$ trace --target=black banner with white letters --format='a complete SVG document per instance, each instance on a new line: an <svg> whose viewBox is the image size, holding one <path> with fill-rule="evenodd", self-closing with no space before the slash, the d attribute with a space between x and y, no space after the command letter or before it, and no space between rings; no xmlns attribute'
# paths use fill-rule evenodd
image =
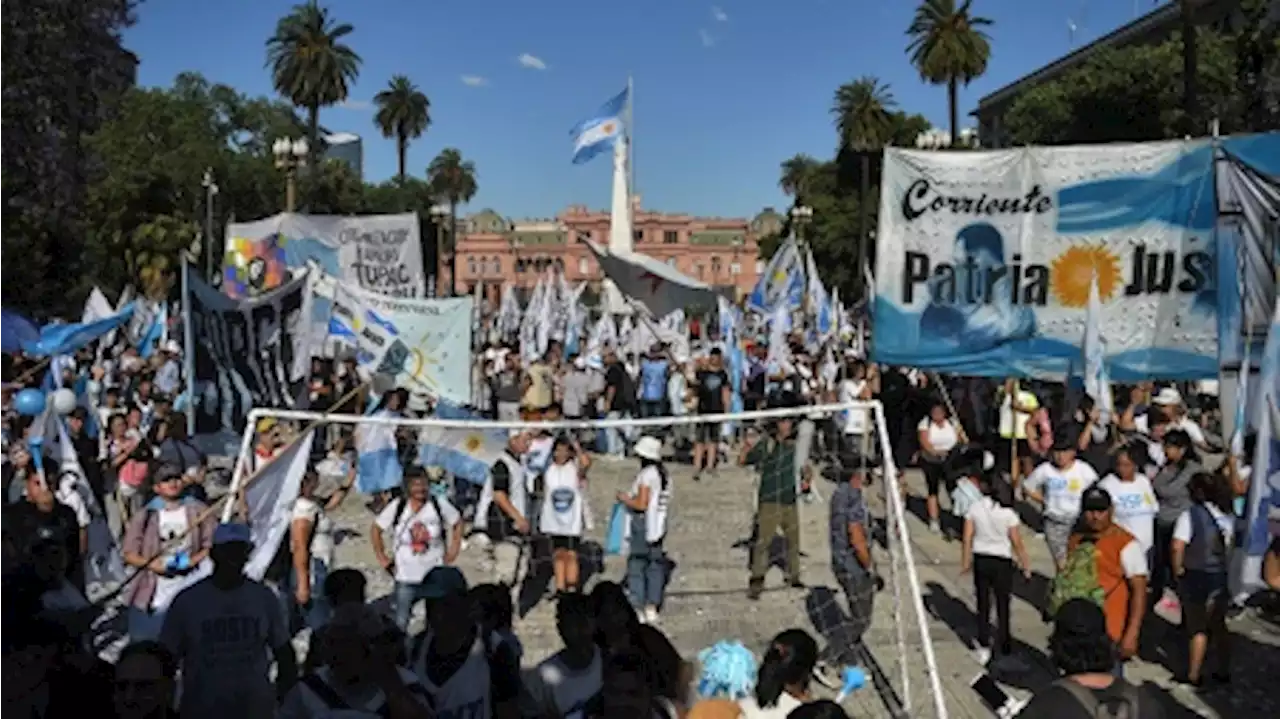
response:
<svg viewBox="0 0 1280 719"><path fill-rule="evenodd" d="M226 432L243 433L248 413L255 407L294 408L309 364L308 325L305 320L309 302L306 278L304 274L265 294L238 300L230 298L195 277L190 277L189 315L193 330L194 350L194 387L197 436Z"/></svg>

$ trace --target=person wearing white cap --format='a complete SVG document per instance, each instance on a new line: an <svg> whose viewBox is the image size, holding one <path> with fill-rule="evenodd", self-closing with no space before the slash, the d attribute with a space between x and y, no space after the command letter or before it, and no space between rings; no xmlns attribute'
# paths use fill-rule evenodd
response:
<svg viewBox="0 0 1280 719"><path fill-rule="evenodd" d="M618 492L617 500L629 510L631 519L627 587L633 605L649 624L658 620L658 610L663 601L666 582L666 559L663 543L666 534L672 494L670 478L662 462L662 441L655 436L642 436L632 450L640 462L641 468L628 492Z"/></svg>
<svg viewBox="0 0 1280 719"><path fill-rule="evenodd" d="M176 341L171 340L163 346L164 358L162 363L156 372L154 382L155 388L159 393L171 397L175 396L181 388L181 348Z"/></svg>
<svg viewBox="0 0 1280 719"><path fill-rule="evenodd" d="M254 546L248 525L232 523L215 527L209 556L213 564L212 574L178 593L171 603L159 639L180 661L183 679L180 715L188 719L223 719L227 717L274 717L278 698L291 689L297 677L297 663L279 599L269 588L243 574ZM272 657L277 667L274 689L270 675Z"/></svg>
<svg viewBox="0 0 1280 719"><path fill-rule="evenodd" d="M1157 448L1167 433L1174 430L1182 430L1191 438L1193 445L1200 449L1208 449L1208 443L1202 428L1188 417L1182 394L1174 387L1168 386L1161 389L1151 400L1151 406L1146 414L1133 419L1133 429L1154 441ZM1152 460L1161 467L1164 463L1164 456L1159 450L1153 448L1150 452Z"/></svg>

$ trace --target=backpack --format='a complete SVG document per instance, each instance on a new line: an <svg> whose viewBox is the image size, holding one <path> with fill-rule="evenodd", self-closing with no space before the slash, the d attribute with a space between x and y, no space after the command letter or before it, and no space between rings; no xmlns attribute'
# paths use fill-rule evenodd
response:
<svg viewBox="0 0 1280 719"><path fill-rule="evenodd" d="M1105 599L1105 592L1099 580L1097 558L1098 549L1095 541L1083 540L1068 552L1063 568L1052 581L1049 599L1049 613L1054 616L1064 604L1073 599L1081 598L1091 600L1101 608Z"/></svg>
<svg viewBox="0 0 1280 719"><path fill-rule="evenodd" d="M311 673L303 676L300 681L318 697L326 706L329 710L350 711L355 711L344 699L317 674ZM386 719L390 719L391 713L389 704L385 700L377 711L364 713L371 713Z"/></svg>
<svg viewBox="0 0 1280 719"><path fill-rule="evenodd" d="M1101 699L1090 689L1072 680L1064 678L1053 683L1067 691L1091 719L1140 719L1140 693L1137 687L1123 680L1116 680L1120 685L1120 696L1112 696Z"/></svg>

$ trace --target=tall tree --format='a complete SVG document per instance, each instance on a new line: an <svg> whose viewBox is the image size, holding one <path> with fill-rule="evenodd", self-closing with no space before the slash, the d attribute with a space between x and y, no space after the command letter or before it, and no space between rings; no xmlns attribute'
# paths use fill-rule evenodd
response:
<svg viewBox="0 0 1280 719"><path fill-rule="evenodd" d="M1197 31L1193 9L1196 4L1188 0L1179 0L1181 39L1181 55L1183 72L1181 105L1184 117L1184 132L1188 135L1198 135L1206 129L1199 126L1200 115L1198 105L1197 78Z"/></svg>
<svg viewBox="0 0 1280 719"><path fill-rule="evenodd" d="M967 85L986 71L991 52L989 35L981 28L993 25L990 19L973 15L971 11L972 0L964 0L958 6L956 0L922 0L907 31L910 41L907 48L912 63L926 82L947 87L950 130L953 143L959 143L958 86L961 82Z"/></svg>
<svg viewBox="0 0 1280 719"><path fill-rule="evenodd" d="M267 64L271 71L274 88L297 106L307 110L310 167L317 168L321 150L319 116L320 109L345 101L358 75L361 57L342 41L355 30L352 25L333 21L328 9L319 6L317 0L311 0L307 3L295 6L290 13L279 20L274 35L267 40Z"/></svg>
<svg viewBox="0 0 1280 719"><path fill-rule="evenodd" d="M374 101L377 111L373 121L384 137L396 139L398 162L398 180L403 184L406 174L406 158L409 141L420 137L426 130L430 123L428 98L407 76L397 75L391 78L388 87L375 95Z"/></svg>
<svg viewBox="0 0 1280 719"><path fill-rule="evenodd" d="M831 110L838 132L840 149L873 149L881 147L890 141L894 129L890 112L896 105L890 87L871 76L864 76L852 82L841 85L835 92Z"/></svg>
<svg viewBox="0 0 1280 719"><path fill-rule="evenodd" d="M815 171L821 163L817 159L805 154L798 154L781 163L781 173L779 181L779 186L785 194L794 197L797 203L801 203L805 200L809 183Z"/></svg>
<svg viewBox="0 0 1280 719"><path fill-rule="evenodd" d="M457 148L444 148L430 163L427 169L427 178L435 196L448 201L450 212L450 230L449 234L451 247L451 294L456 294L456 251L457 209L458 205L470 201L478 190L476 171L473 163L464 159Z"/></svg>

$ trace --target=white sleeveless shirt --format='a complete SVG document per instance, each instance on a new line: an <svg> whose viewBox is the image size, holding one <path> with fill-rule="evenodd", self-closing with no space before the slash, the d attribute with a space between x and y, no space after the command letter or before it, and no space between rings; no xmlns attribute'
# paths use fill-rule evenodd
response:
<svg viewBox="0 0 1280 719"><path fill-rule="evenodd" d="M552 464L546 470L543 476L544 486L544 496L540 516L540 528L543 533L550 536L581 537L583 532L584 502L579 479L578 466L575 462L571 461L561 465Z"/></svg>
<svg viewBox="0 0 1280 719"><path fill-rule="evenodd" d="M441 685L433 684L426 669L426 658L435 636L430 633L426 636L417 655L413 657L413 671L431 699L430 704L433 716L439 719L487 719L492 716L491 677L488 652L483 631L478 633L468 657L456 671Z"/></svg>

